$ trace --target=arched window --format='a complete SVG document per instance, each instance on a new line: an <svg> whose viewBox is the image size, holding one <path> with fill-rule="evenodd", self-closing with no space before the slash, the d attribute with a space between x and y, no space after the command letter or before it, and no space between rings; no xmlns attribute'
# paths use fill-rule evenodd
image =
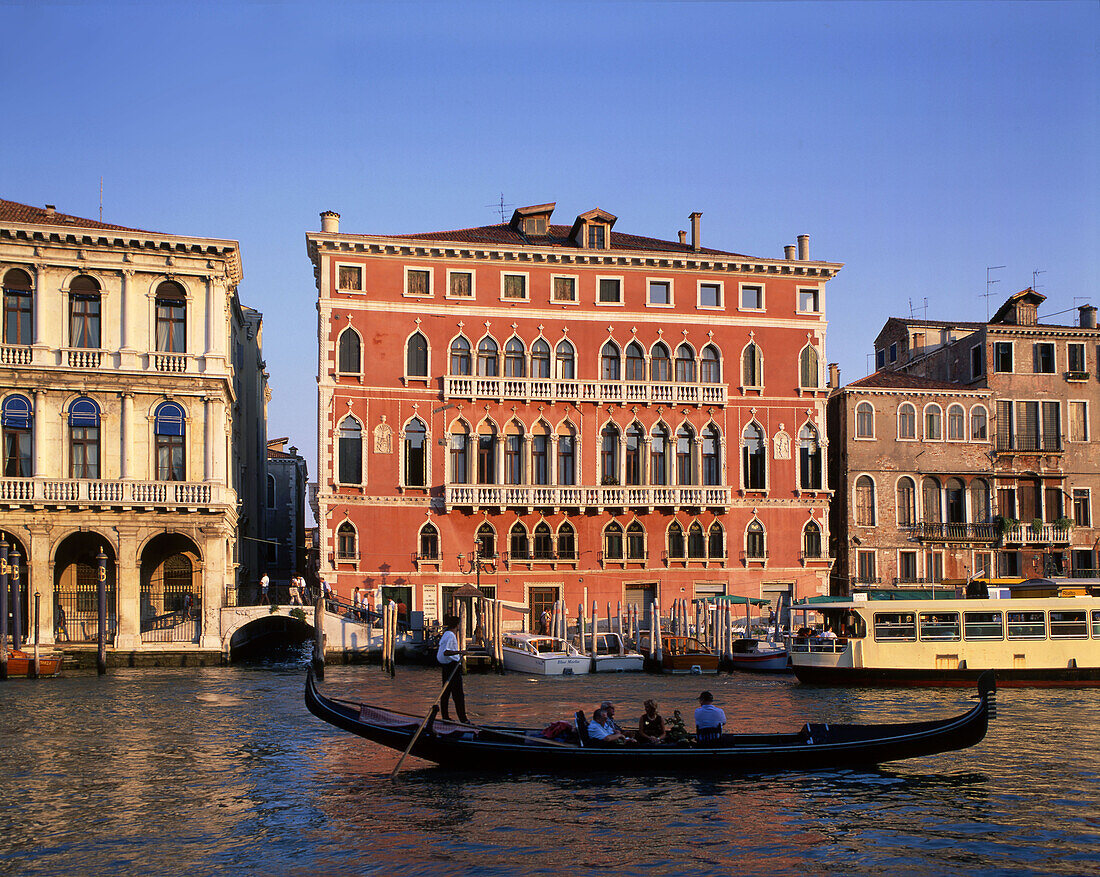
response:
<svg viewBox="0 0 1100 877"><path fill-rule="evenodd" d="M181 406L174 402L164 402L157 407L154 416L154 426L157 479L163 481L185 481L184 445L185 441L185 414Z"/></svg>
<svg viewBox="0 0 1100 877"><path fill-rule="evenodd" d="M529 551L528 534L522 523L517 521L511 528L509 536L509 551L511 560L525 560L529 559Z"/></svg>
<svg viewBox="0 0 1100 877"><path fill-rule="evenodd" d="M96 479L100 477L100 409L96 402L85 397L73 401L69 408L71 477L78 478Z"/></svg>
<svg viewBox="0 0 1100 877"><path fill-rule="evenodd" d="M469 342L463 336L458 336L452 341L450 349L450 374L457 376L467 376L471 374L471 354Z"/></svg>
<svg viewBox="0 0 1100 877"><path fill-rule="evenodd" d="M565 486L571 486L576 484L576 435L572 427L567 424L559 429L557 439L558 470L557 484Z"/></svg>
<svg viewBox="0 0 1100 877"><path fill-rule="evenodd" d="M531 374L532 378L541 379L549 379L550 375L550 348L547 342L543 339L539 338L533 344L531 350Z"/></svg>
<svg viewBox="0 0 1100 877"><path fill-rule="evenodd" d="M762 524L757 520L753 520L748 525L746 531L746 558L753 560L761 560L767 558L766 547L766 533Z"/></svg>
<svg viewBox="0 0 1100 877"><path fill-rule="evenodd" d="M0 417L3 431L4 477L33 477L33 410L28 399L21 395L11 395L4 399Z"/></svg>
<svg viewBox="0 0 1100 877"><path fill-rule="evenodd" d="M179 353L186 353L186 295L182 286L174 281L164 281L158 286L155 296L156 318L156 348L158 352Z"/></svg>
<svg viewBox="0 0 1100 877"><path fill-rule="evenodd" d="M619 457L620 435L619 429L613 424L609 423L601 430L601 483L610 485L619 483Z"/></svg>
<svg viewBox="0 0 1100 877"><path fill-rule="evenodd" d="M745 428L743 434L743 481L745 489L754 490L761 490L766 489L766 459L764 437L762 429L755 423L749 423Z"/></svg>
<svg viewBox="0 0 1100 877"><path fill-rule="evenodd" d="M549 477L550 430L546 423L541 421L536 423L532 431L531 464L531 483L535 485L549 485Z"/></svg>
<svg viewBox="0 0 1100 877"><path fill-rule="evenodd" d="M702 433L702 483L706 486L717 486L722 484L721 463L721 446L720 433L717 427L712 424L705 427Z"/></svg>
<svg viewBox="0 0 1100 877"><path fill-rule="evenodd" d="M465 424L460 421L452 426L450 434L450 474L452 483L463 484L469 483L469 432Z"/></svg>
<svg viewBox="0 0 1100 877"><path fill-rule="evenodd" d="M267 474L267 490L266 505L268 509L273 509L276 507L277 493L277 483L274 474Z"/></svg>
<svg viewBox="0 0 1100 877"><path fill-rule="evenodd" d="M711 524L709 529L708 540L708 556L712 559L723 559L725 555L724 531L721 525L716 521Z"/></svg>
<svg viewBox="0 0 1100 877"><path fill-rule="evenodd" d="M819 526L813 521L808 521L803 529L803 556L808 559L821 558L821 531Z"/></svg>
<svg viewBox="0 0 1100 877"><path fill-rule="evenodd" d="M621 526L616 522L613 521L608 523L604 529L603 537L604 543L604 560L623 560L623 531Z"/></svg>
<svg viewBox="0 0 1100 877"><path fill-rule="evenodd" d="M480 556L483 558L495 558L497 554L496 550L495 535L495 531L492 526L487 522L480 525L476 533L475 541L480 547Z"/></svg>
<svg viewBox="0 0 1100 877"><path fill-rule="evenodd" d="M631 342L626 349L626 380L631 381L645 381L645 368L644 353L640 345L636 342Z"/></svg>
<svg viewBox="0 0 1100 877"><path fill-rule="evenodd" d="M337 559L342 560L355 560L357 557L357 541L355 528L350 522L346 521L337 526Z"/></svg>
<svg viewBox="0 0 1100 877"><path fill-rule="evenodd" d="M720 355L716 347L712 344L708 344L703 349L701 356L701 381L704 383L721 383L721 360Z"/></svg>
<svg viewBox="0 0 1100 877"><path fill-rule="evenodd" d="M557 344L555 353L556 371L557 378L563 380L570 380L575 379L575 352L572 344L566 340L562 340Z"/></svg>
<svg viewBox="0 0 1100 877"><path fill-rule="evenodd" d="M355 418L348 416L341 422L338 437L338 480L344 484L362 484L362 432L360 424Z"/></svg>
<svg viewBox="0 0 1100 877"><path fill-rule="evenodd" d="M922 509L924 523L942 523L941 500L941 486L938 480L931 476L926 476L922 482Z"/></svg>
<svg viewBox="0 0 1100 877"><path fill-rule="evenodd" d="M340 334L338 342L338 369L341 374L359 374L361 370L361 342L358 332L348 327Z"/></svg>
<svg viewBox="0 0 1100 877"><path fill-rule="evenodd" d="M742 382L744 387L759 387L763 385L762 372L762 358L758 346L754 343L749 343L744 349L742 355Z"/></svg>
<svg viewBox="0 0 1100 877"><path fill-rule="evenodd" d="M419 548L419 559L431 561L438 560L440 556L439 535L437 528L429 522L424 524L420 531Z"/></svg>
<svg viewBox="0 0 1100 877"><path fill-rule="evenodd" d="M620 355L618 347L612 341L607 341L603 346L601 350L601 367L600 372L601 380L619 380L621 372L620 369Z"/></svg>
<svg viewBox="0 0 1100 877"><path fill-rule="evenodd" d="M645 548L645 532L643 526L639 521L635 520L627 527L626 534L626 556L628 560L644 560L646 555Z"/></svg>
<svg viewBox="0 0 1100 877"><path fill-rule="evenodd" d="M873 438L875 434L874 421L874 409L870 402L863 401L859 403L856 408L856 437L868 439Z"/></svg>
<svg viewBox="0 0 1100 877"><path fill-rule="evenodd" d="M904 403L899 406L898 413L898 438L904 440L916 440L916 414L915 407L909 403Z"/></svg>
<svg viewBox="0 0 1100 877"><path fill-rule="evenodd" d="M706 547L704 533L702 526L698 521L693 521L690 525L688 531L688 542L687 546L689 559L704 559L706 555L705 551Z"/></svg>
<svg viewBox="0 0 1100 877"><path fill-rule="evenodd" d="M625 448L625 485L641 485L643 481L643 467L642 462L645 444L645 433L639 424L633 423L627 430Z"/></svg>
<svg viewBox="0 0 1100 877"><path fill-rule="evenodd" d="M868 475L862 475L855 482L855 525L860 526L875 526L876 520L875 486L873 481Z"/></svg>
<svg viewBox="0 0 1100 877"><path fill-rule="evenodd" d="M903 477L898 481L896 490L897 496L897 522L899 527L908 527L916 524L915 496L915 483L910 477Z"/></svg>
<svg viewBox="0 0 1100 877"><path fill-rule="evenodd" d="M477 468L478 484L496 484L497 431L492 424L486 421L481 424L478 429Z"/></svg>
<svg viewBox="0 0 1100 877"><path fill-rule="evenodd" d="M822 490L822 456L818 431L812 424L807 423L799 432L800 486L804 490Z"/></svg>
<svg viewBox="0 0 1100 877"><path fill-rule="evenodd" d="M96 349L100 348L101 290L98 281L88 275L81 275L73 279L70 285L70 344L73 348Z"/></svg>
<svg viewBox="0 0 1100 877"><path fill-rule="evenodd" d="M28 345L33 343L33 288L30 275L21 269L11 269L5 273L3 280L3 342L8 345Z"/></svg>
<svg viewBox="0 0 1100 877"><path fill-rule="evenodd" d="M651 380L655 382L667 382L671 381L671 361L668 349L663 342L658 342L651 348L650 365Z"/></svg>
<svg viewBox="0 0 1100 877"><path fill-rule="evenodd" d="M954 477L948 479L945 486L946 514L947 523L966 523L966 492L964 483L960 478Z"/></svg>
<svg viewBox="0 0 1100 877"><path fill-rule="evenodd" d="M484 377L496 377L499 373L499 349L497 343L491 338L487 336L478 343L477 362L477 375Z"/></svg>
<svg viewBox="0 0 1100 877"><path fill-rule="evenodd" d="M522 425L513 421L506 425L504 440L504 484L520 485L524 483L524 468L523 451L524 437Z"/></svg>
<svg viewBox="0 0 1100 877"><path fill-rule="evenodd" d="M405 482L407 486L423 487L427 485L427 430L425 424L417 418L413 418L405 428Z"/></svg>
<svg viewBox="0 0 1100 877"><path fill-rule="evenodd" d="M819 355L816 349L810 345L802 349L799 359L800 365L800 387L805 388L820 388L820 374Z"/></svg>
<svg viewBox="0 0 1100 877"><path fill-rule="evenodd" d="M428 345L426 337L421 332L416 332L408 338L407 347L407 361L406 365L408 377L428 377Z"/></svg>
<svg viewBox="0 0 1100 877"><path fill-rule="evenodd" d="M696 383L696 367L694 351L686 342L677 347L675 367L676 381L682 383Z"/></svg>
<svg viewBox="0 0 1100 877"><path fill-rule="evenodd" d="M521 378L526 377L525 347L522 341L516 337L512 337L505 343L505 366L504 377Z"/></svg>
<svg viewBox="0 0 1100 877"><path fill-rule="evenodd" d="M971 428L970 437L972 441L988 441L987 412L983 406L976 406L971 409Z"/></svg>
<svg viewBox="0 0 1100 877"><path fill-rule="evenodd" d="M652 485L662 486L669 484L669 449L670 439L668 430L663 424L659 423L652 428L650 446L650 467L649 480Z"/></svg>
<svg viewBox="0 0 1100 877"><path fill-rule="evenodd" d="M677 474L677 483L681 485L692 485L696 483L695 464L696 447L695 440L695 434L691 427L685 424L678 428L676 436L677 442L676 456Z"/></svg>
<svg viewBox="0 0 1100 877"><path fill-rule="evenodd" d="M667 553L670 558L682 558L686 556L683 530L679 522L673 521L669 526L667 533Z"/></svg>
<svg viewBox="0 0 1100 877"><path fill-rule="evenodd" d="M553 538L549 527L545 521L540 521L535 527L533 533L533 557L537 560L546 560L553 559Z"/></svg>
<svg viewBox="0 0 1100 877"><path fill-rule="evenodd" d="M931 403L925 407L924 416L924 439L934 441L942 440L943 436L942 429L942 411L939 405Z"/></svg>
<svg viewBox="0 0 1100 877"><path fill-rule="evenodd" d="M972 481L970 486L972 519L976 523L988 523L991 519L991 493L989 484L985 479L977 478Z"/></svg>
<svg viewBox="0 0 1100 877"><path fill-rule="evenodd" d="M965 427L965 412L962 406L957 404L949 406L947 415L948 425L948 440L953 441L964 441L966 438Z"/></svg>
<svg viewBox="0 0 1100 877"><path fill-rule="evenodd" d="M576 558L576 547L575 532L572 525L567 522L563 522L558 529L558 559L563 560L572 560Z"/></svg>

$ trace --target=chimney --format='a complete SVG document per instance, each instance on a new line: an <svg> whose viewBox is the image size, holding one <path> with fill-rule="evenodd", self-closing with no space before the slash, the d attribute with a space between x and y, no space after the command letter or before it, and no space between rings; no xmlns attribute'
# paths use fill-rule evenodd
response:
<svg viewBox="0 0 1100 877"><path fill-rule="evenodd" d="M792 261L796 259L796 247L793 245L784 245L785 260Z"/></svg>
<svg viewBox="0 0 1100 877"><path fill-rule="evenodd" d="M839 388L840 376L840 370L837 363L833 362L828 364L828 388L835 389Z"/></svg>
<svg viewBox="0 0 1100 877"><path fill-rule="evenodd" d="M679 240L680 245L686 245L686 237L687 233L686 230L679 230L678 232Z"/></svg>
<svg viewBox="0 0 1100 877"><path fill-rule="evenodd" d="M701 212L694 212L690 214L692 239L691 244L692 250L697 252L701 249L700 226Z"/></svg>
<svg viewBox="0 0 1100 877"><path fill-rule="evenodd" d="M45 204L45 212L47 216L53 216L56 211L55 205L51 204Z"/></svg>
<svg viewBox="0 0 1100 877"><path fill-rule="evenodd" d="M339 226L340 214L333 211L325 211L320 214L321 222L321 231L327 233L339 233Z"/></svg>
<svg viewBox="0 0 1100 877"><path fill-rule="evenodd" d="M1079 321L1079 326L1083 328L1096 328L1097 324L1096 320L1097 308L1087 304L1078 308L1080 316Z"/></svg>
<svg viewBox="0 0 1100 877"><path fill-rule="evenodd" d="M798 259L801 261L809 261L809 235L805 234L797 236L798 248Z"/></svg>

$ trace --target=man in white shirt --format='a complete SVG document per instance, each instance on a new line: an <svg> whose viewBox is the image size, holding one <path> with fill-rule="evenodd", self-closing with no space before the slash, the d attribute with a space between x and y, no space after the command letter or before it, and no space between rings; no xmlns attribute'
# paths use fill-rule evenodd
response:
<svg viewBox="0 0 1100 877"><path fill-rule="evenodd" d="M605 711L602 707L594 711L591 721L588 726L588 733L591 740L606 742L622 742L626 739L622 733L617 730Z"/></svg>
<svg viewBox="0 0 1100 877"><path fill-rule="evenodd" d="M270 581L269 576L265 573L260 580L260 603L263 604L268 603L269 599L269 587Z"/></svg>
<svg viewBox="0 0 1100 877"><path fill-rule="evenodd" d="M722 709L713 705L713 695L708 691L703 691L699 697L700 706L695 710L694 716L697 736L703 739L716 739L721 735L722 727L726 721L726 715Z"/></svg>
<svg viewBox="0 0 1100 877"><path fill-rule="evenodd" d="M440 640L436 655L437 661L441 666L444 689L440 699L441 715L444 720L449 720L448 701L453 699L459 722L468 723L466 712L462 677L461 660L456 631L460 621L458 616L448 615L443 618L445 630Z"/></svg>

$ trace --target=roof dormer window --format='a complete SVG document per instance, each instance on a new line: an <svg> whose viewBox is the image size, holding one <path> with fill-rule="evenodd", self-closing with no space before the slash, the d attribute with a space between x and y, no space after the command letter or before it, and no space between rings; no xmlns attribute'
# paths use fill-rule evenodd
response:
<svg viewBox="0 0 1100 877"><path fill-rule="evenodd" d="M548 226L547 217L543 215L524 218L524 233L529 236L546 236Z"/></svg>
<svg viewBox="0 0 1100 877"><path fill-rule="evenodd" d="M604 249L606 246L606 226L602 224L590 224L587 229L587 249Z"/></svg>

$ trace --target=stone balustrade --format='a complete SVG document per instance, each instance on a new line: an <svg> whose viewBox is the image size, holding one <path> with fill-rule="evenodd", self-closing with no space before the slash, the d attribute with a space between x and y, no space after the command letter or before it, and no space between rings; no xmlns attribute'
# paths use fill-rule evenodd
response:
<svg viewBox="0 0 1100 877"><path fill-rule="evenodd" d="M727 401L727 385L723 383L640 382L621 380L592 380L519 378L445 375L443 379L444 398L516 400L525 402L542 400L554 401L607 403L725 405Z"/></svg>
<svg viewBox="0 0 1100 877"><path fill-rule="evenodd" d="M236 501L235 491L225 486L202 482L181 482L78 479L24 478L0 478L0 506L43 505L66 505L128 507L163 507L220 510L225 507L232 507Z"/></svg>
<svg viewBox="0 0 1100 877"><path fill-rule="evenodd" d="M503 508L510 507L545 508L582 508L591 507L636 508L664 507L681 508L728 508L731 501L731 489L727 486L566 486L446 484L445 489L445 502L448 508L465 507Z"/></svg>

